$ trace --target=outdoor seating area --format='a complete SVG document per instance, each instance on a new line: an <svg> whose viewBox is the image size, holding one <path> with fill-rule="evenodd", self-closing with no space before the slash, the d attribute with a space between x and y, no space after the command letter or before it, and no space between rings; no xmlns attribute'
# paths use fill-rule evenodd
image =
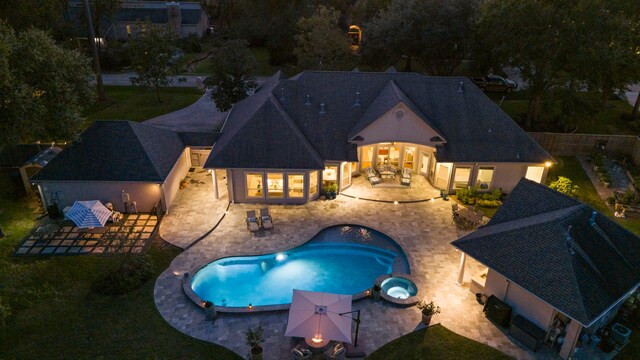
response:
<svg viewBox="0 0 640 360"><path fill-rule="evenodd" d="M66 220L61 221L57 224L47 224L39 228L26 238L16 250L15 255L26 256L63 255L95 254L140 253L146 252L152 240L158 224L158 217L154 214L123 214L121 220L103 227L89 228L79 228L72 221Z"/></svg>
<svg viewBox="0 0 640 360"><path fill-rule="evenodd" d="M411 169L407 168L402 169L401 176L397 178L397 169L394 165L386 164L378 166L377 170L370 167L365 168L364 171L367 179L373 188L382 183L386 187L396 185L410 187L412 178Z"/></svg>
<svg viewBox="0 0 640 360"><path fill-rule="evenodd" d="M268 208L260 208L260 217L256 217L256 211L252 210L247 211L247 216L246 220L247 228L252 234L256 234L261 231L273 231L274 227L273 224L273 220L269 212Z"/></svg>
<svg viewBox="0 0 640 360"><path fill-rule="evenodd" d="M474 206L470 206L466 207L457 203L452 203L452 216L453 222L459 230L464 230L469 231L486 224L488 221L490 219L484 216L484 212L480 210L476 210Z"/></svg>

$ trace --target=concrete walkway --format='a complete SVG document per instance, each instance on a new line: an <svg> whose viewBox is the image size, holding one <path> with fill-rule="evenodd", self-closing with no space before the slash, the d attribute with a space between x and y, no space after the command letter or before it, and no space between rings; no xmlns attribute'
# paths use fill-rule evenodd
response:
<svg viewBox="0 0 640 360"><path fill-rule="evenodd" d="M287 311L247 314L220 314L215 322L206 322L203 311L189 300L182 291L182 273L187 272L194 273L204 265L218 258L236 255L252 255L277 252L301 245L323 228L332 225L348 223L365 225L386 233L399 243L407 254L412 273L417 279L420 297L432 300L442 307L442 314L437 318L443 325L459 334L492 346L518 359L534 358L533 354L521 348L483 316L482 308L468 289L469 278L484 268L472 259L467 260L466 282L461 288L455 284L460 256L448 243L464 234L456 230L451 219L451 202L440 200L399 205L357 200L340 196L334 201L316 201L300 206L270 206L276 231L255 238L245 229L246 210L255 209L260 205L233 204L217 229L204 239L175 258L169 267L156 280L154 294L156 306L167 322L180 331L194 337L222 345L244 356L247 351L243 334L247 328L262 325L265 332L265 360L290 358L291 340L283 335L286 327ZM387 343L420 327L420 313L415 307L400 308L367 299L354 302L354 309L362 309L359 345L369 353Z"/></svg>
<svg viewBox="0 0 640 360"><path fill-rule="evenodd" d="M161 115L157 117L148 120L143 123L153 125L174 131L189 132L211 132L215 130L219 130L227 116L228 112L222 112L218 111L212 98L208 90L201 98L191 105L173 112Z"/></svg>

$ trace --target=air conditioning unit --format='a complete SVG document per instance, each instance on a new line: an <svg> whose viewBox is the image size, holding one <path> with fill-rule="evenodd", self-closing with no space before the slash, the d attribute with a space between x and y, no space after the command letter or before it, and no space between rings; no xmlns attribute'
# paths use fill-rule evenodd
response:
<svg viewBox="0 0 640 360"><path fill-rule="evenodd" d="M630 336L632 331L628 328L624 326L619 323L615 323L611 328L611 332L610 335L611 339L617 343L617 344L621 345L625 344L628 340Z"/></svg>

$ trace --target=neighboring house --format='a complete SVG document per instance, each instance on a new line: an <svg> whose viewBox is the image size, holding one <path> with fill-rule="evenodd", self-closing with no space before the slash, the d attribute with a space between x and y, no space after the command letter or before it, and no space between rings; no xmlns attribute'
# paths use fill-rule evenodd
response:
<svg viewBox="0 0 640 360"><path fill-rule="evenodd" d="M351 186L351 177L366 168L387 164L425 176L435 187L451 193L460 188L477 187L481 192L496 189L509 193L523 176L540 183L545 181L548 166L555 161L507 115L466 77L429 77L414 73L329 72L305 71L287 80L279 72L269 79L251 96L235 105L227 118L205 168L226 169L231 202L304 203L318 198L322 186L336 183L341 191Z"/></svg>
<svg viewBox="0 0 640 360"><path fill-rule="evenodd" d="M141 211L168 210L176 195L181 181L187 173L192 163L192 155L204 152L203 158L208 155L208 150L216 139L214 133L204 134L178 133L153 126L127 121L97 121L80 135L80 139L74 142L30 180L39 187L43 203L46 207L56 204L60 210L78 200L99 200L104 203L111 202L116 210L124 212Z"/></svg>
<svg viewBox="0 0 640 360"><path fill-rule="evenodd" d="M12 179L14 179L24 187L26 193L31 193L32 189L29 178L38 172L54 158L58 154L63 150L59 147L57 147L53 144L49 145L41 144L18 144L20 145L10 146L4 149L0 155L0 169L6 170Z"/></svg>
<svg viewBox="0 0 640 360"><path fill-rule="evenodd" d="M479 290L488 296L492 295L512 306L516 316L521 315L545 331L550 331L560 318L564 326L565 335L559 355L566 360L572 355L578 338L582 332L592 334L610 321L626 298L640 286L640 238L622 227L611 219L583 203L532 181L522 179L502 206L486 226L453 242L453 246L488 267L484 289ZM464 264L461 270L463 276Z"/></svg>
<svg viewBox="0 0 640 360"><path fill-rule="evenodd" d="M180 37L184 37L194 34L200 37L204 35L209 27L209 18L206 11L199 2L173 2L151 1L123 1L118 11L110 17L101 19L101 27L104 33L98 40L102 45L108 39L126 40L135 35L141 30L140 26L148 20L155 25L166 25ZM79 19L84 19L84 10L82 1L72 0L65 16L68 21L72 22L77 29L81 29L83 22ZM86 30L80 33L86 34Z"/></svg>

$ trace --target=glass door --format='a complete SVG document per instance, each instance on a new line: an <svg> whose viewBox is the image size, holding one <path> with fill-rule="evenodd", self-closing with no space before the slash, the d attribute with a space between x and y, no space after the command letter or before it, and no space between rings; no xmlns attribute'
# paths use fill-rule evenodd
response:
<svg viewBox="0 0 640 360"><path fill-rule="evenodd" d="M361 148L361 158L362 168L364 169L368 167L372 167L372 162L373 154L374 150L372 146L366 146Z"/></svg>
<svg viewBox="0 0 640 360"><path fill-rule="evenodd" d="M422 152L421 155L420 169L420 173L426 176L428 175L429 167L429 155L426 153Z"/></svg>
<svg viewBox="0 0 640 360"><path fill-rule="evenodd" d="M405 147L405 152L403 162L403 168L407 168L412 170L413 171L415 167L414 161L415 163L416 148L414 147Z"/></svg>

